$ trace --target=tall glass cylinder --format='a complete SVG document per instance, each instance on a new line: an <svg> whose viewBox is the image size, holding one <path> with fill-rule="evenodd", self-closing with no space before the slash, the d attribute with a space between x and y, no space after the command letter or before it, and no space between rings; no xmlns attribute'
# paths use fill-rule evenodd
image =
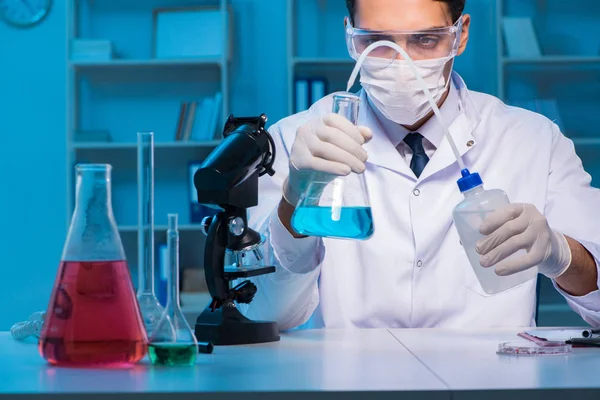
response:
<svg viewBox="0 0 600 400"><path fill-rule="evenodd" d="M323 173L313 174L311 181L301 196L291 222L295 231L304 235L359 240L364 240L370 238L374 231L372 216L365 176L353 172L346 176L335 176ZM334 94L332 112L341 115L356 125L358 121L360 98L352 93Z"/></svg>
<svg viewBox="0 0 600 400"><path fill-rule="evenodd" d="M138 287L137 296L148 335L152 333L163 312L163 308L156 297L154 287L154 262L155 258L154 231L154 134L150 132L139 132L138 137L138 152L137 157L138 169Z"/></svg>

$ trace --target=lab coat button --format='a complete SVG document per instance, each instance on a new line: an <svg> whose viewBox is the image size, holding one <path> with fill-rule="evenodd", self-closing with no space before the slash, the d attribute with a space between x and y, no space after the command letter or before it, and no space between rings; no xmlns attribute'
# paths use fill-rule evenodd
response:
<svg viewBox="0 0 600 400"><path fill-rule="evenodd" d="M415 189L413 192L414 197L415 196L419 196L420 195L420 191L419 189Z"/></svg>
<svg viewBox="0 0 600 400"><path fill-rule="evenodd" d="M421 260L419 260L416 265L417 265L418 268L421 268L423 264Z"/></svg>

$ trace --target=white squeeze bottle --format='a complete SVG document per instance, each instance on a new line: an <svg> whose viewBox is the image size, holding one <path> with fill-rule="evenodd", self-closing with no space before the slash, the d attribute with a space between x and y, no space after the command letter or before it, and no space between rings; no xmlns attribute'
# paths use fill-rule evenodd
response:
<svg viewBox="0 0 600 400"><path fill-rule="evenodd" d="M484 236L479 233L480 226L488 214L499 208L510 204L508 197L504 191L498 189L490 190L484 189L483 182L478 173L470 173L468 169L462 169L462 178L457 181L459 188L466 198L453 209L453 217L463 246L473 269L485 293L490 294L495 294L509 289L536 277L538 272L537 267L509 276L500 276L496 274L494 267L485 268L480 265L480 256L476 250L476 243ZM526 254L523 249L509 257L520 257Z"/></svg>

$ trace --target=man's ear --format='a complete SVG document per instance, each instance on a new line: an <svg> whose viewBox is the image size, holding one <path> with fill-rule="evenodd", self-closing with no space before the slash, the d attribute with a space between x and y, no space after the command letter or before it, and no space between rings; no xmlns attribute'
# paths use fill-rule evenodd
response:
<svg viewBox="0 0 600 400"><path fill-rule="evenodd" d="M471 18L469 14L465 14L462 18L463 18L463 22L462 29L461 38L457 54L459 57L466 50L469 38L469 32L471 20Z"/></svg>

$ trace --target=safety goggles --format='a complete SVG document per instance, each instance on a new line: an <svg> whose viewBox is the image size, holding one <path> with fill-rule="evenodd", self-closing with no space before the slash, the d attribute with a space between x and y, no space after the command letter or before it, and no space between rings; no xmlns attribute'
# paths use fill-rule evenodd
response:
<svg viewBox="0 0 600 400"><path fill-rule="evenodd" d="M427 60L451 57L455 56L459 46L462 29L462 16L454 25L446 27L414 31L378 31L353 28L349 22L346 27L346 39L349 53L352 58L357 60L366 48L375 42L384 41L394 42L408 53L412 60ZM394 60L398 55L398 51L386 46L382 46L374 49L368 56Z"/></svg>

